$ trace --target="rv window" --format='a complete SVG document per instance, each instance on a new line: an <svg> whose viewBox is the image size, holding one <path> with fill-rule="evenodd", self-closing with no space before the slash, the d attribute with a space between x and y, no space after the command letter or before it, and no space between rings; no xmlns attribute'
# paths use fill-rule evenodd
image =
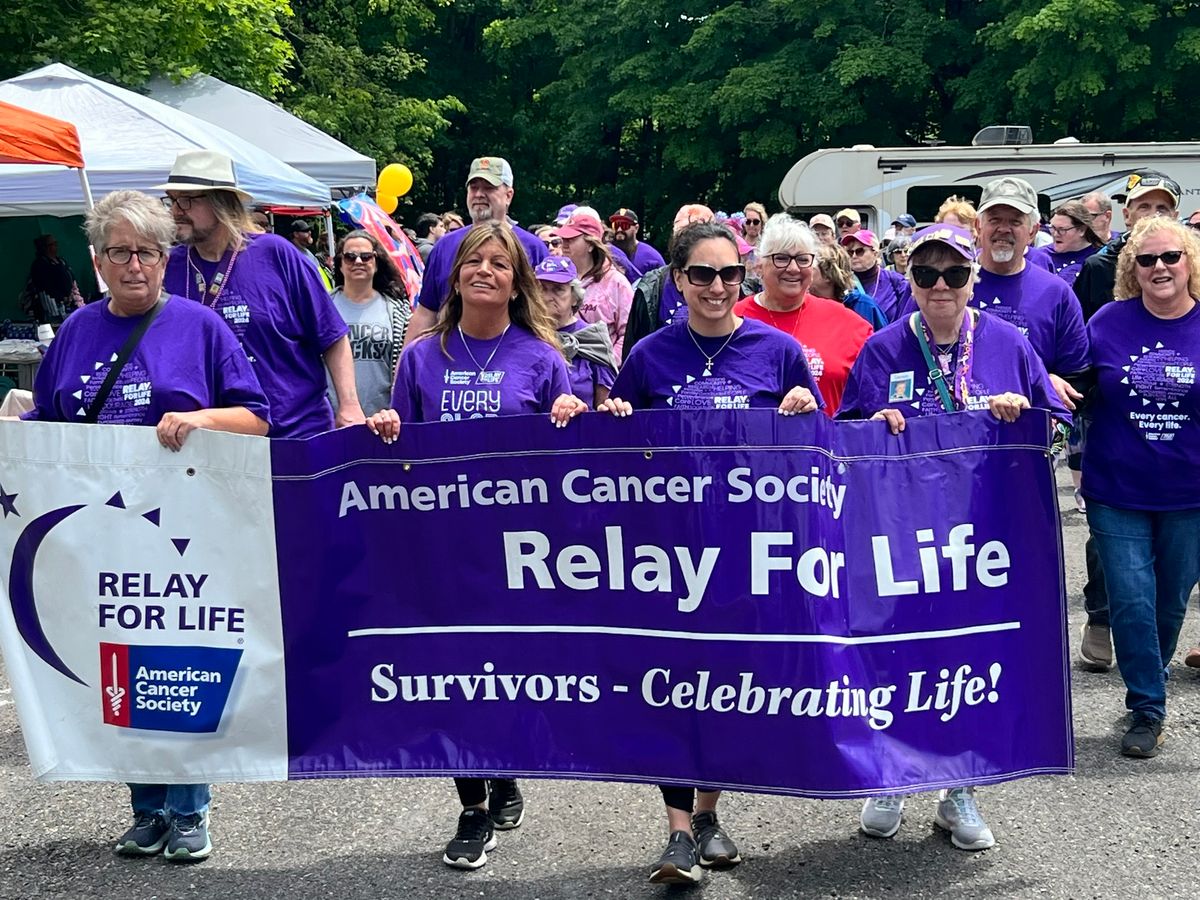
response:
<svg viewBox="0 0 1200 900"><path fill-rule="evenodd" d="M918 186L909 189L906 196L907 211L915 217L919 223L932 223L940 206L951 196L956 196L970 201L974 206L978 207L982 192L982 186L969 184L955 184L938 186ZM1038 193L1039 211L1048 215L1054 205L1047 195Z"/></svg>

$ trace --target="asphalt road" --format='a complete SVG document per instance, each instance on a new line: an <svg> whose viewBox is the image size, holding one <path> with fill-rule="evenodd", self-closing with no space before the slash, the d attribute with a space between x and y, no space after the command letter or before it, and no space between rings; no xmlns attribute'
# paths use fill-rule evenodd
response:
<svg viewBox="0 0 1200 900"><path fill-rule="evenodd" d="M681 891L648 885L647 873L666 840L665 820L656 788L575 782L523 781L528 813L520 830L503 833L487 867L472 873L448 869L439 860L457 817L452 786L444 779L366 780L219 786L213 804L214 855L192 867L113 857L110 846L127 824L128 792L121 784L37 784L31 779L7 680L0 681L0 898L210 898L214 900L326 898L626 898L677 896ZM745 863L732 871L709 874L694 896L721 898L827 897L1154 898L1186 896L1200 887L1200 779L1200 673L1178 667L1170 686L1168 740L1157 759L1124 760L1116 751L1123 728L1123 689L1118 673L1073 672L1077 775L1030 779L981 790L980 805L999 842L992 850L973 854L955 850L932 825L933 797L927 794L909 799L904 827L893 841L872 840L857 833L858 803L730 794L721 801L722 821L741 847ZM1082 551L1086 528L1065 487L1061 491L1073 649L1081 621ZM1189 616L1181 643L1200 641L1200 622Z"/></svg>

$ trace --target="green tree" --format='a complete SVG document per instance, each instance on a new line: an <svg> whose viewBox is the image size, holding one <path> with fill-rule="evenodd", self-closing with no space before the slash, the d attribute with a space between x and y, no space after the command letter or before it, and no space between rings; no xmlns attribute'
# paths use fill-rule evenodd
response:
<svg viewBox="0 0 1200 900"><path fill-rule="evenodd" d="M292 14L288 0L206 0L196 3L181 3L170 0L145 0L133 5L121 0L80 0L76 2L45 3L40 0L8 0L0 25L0 78L7 78L48 62L63 62L94 76L135 89L157 74L181 79L203 71L271 98L282 84L284 68L292 57L292 49L281 30Z"/></svg>

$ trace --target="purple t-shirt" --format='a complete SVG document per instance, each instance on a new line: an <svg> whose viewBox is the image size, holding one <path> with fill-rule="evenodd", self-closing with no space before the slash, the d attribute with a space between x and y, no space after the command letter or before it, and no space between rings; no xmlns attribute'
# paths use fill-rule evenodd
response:
<svg viewBox="0 0 1200 900"><path fill-rule="evenodd" d="M1104 305L1088 322L1092 358L1098 380L1096 399L1088 411L1091 418L1083 459L1082 494L1089 500L1120 508L1152 510L1200 509L1200 481L1196 459L1200 436L1200 305L1179 319L1159 319L1146 310L1140 297Z"/></svg>
<svg viewBox="0 0 1200 900"><path fill-rule="evenodd" d="M634 408L713 409L775 408L792 387L808 387L822 408L825 404L806 363L800 342L767 324L745 318L732 336L705 337L692 332L685 321L662 328L637 343L623 364L610 395L629 402ZM712 359L711 373L705 376L706 359Z"/></svg>
<svg viewBox="0 0 1200 900"><path fill-rule="evenodd" d="M904 275L896 272L879 268L877 280L867 283L859 276L859 281L863 291L872 297L889 321L894 321L905 309L911 300L911 289Z"/></svg>
<svg viewBox="0 0 1200 900"><path fill-rule="evenodd" d="M326 392L327 384L323 353L349 332L315 269L295 246L275 234L248 235L213 307L238 338L271 405L273 438L303 438L333 429L334 417ZM195 301L201 298L194 272L196 268L209 286L217 273L228 269L230 254L215 262L207 262L185 244L171 250L163 289Z"/></svg>
<svg viewBox="0 0 1200 900"><path fill-rule="evenodd" d="M1025 259L1027 264L1044 270L1050 272L1054 272L1054 265L1051 256L1051 251L1052 245L1039 247L1030 245L1025 252Z"/></svg>
<svg viewBox="0 0 1200 900"><path fill-rule="evenodd" d="M595 408L595 387L611 388L617 375L611 367L594 362L579 355L568 363L568 374L572 394L582 400L591 408ZM562 333L575 333L595 323L589 323L578 320L558 330Z"/></svg>
<svg viewBox="0 0 1200 900"><path fill-rule="evenodd" d="M1078 298L1063 280L1027 262L1022 271L1014 275L999 275L980 269L971 304L975 308L989 312L1016 326L1028 338L1049 373L1065 376L1083 371L1089 367L1087 335Z"/></svg>
<svg viewBox="0 0 1200 900"><path fill-rule="evenodd" d="M870 337L861 349L848 378L837 419L865 419L886 408L899 409L906 417L944 414L937 387L933 383L918 339L907 317L893 323ZM1007 392L1019 393L1028 399L1032 407L1051 410L1059 420L1070 423L1071 417L1051 385L1045 368L1027 339L1013 326L997 317L980 315L975 325L968 410L987 410L989 396ZM958 361L957 346L944 367L949 388Z"/></svg>
<svg viewBox="0 0 1200 900"><path fill-rule="evenodd" d="M676 286L674 280L668 270L664 277L658 312L658 328L679 322L686 323L688 319L688 308L685 299Z"/></svg>
<svg viewBox="0 0 1200 900"><path fill-rule="evenodd" d="M637 281L642 275L651 270L666 265L665 261L661 254L652 246L644 242L638 241L632 257L625 256L629 262L626 273L628 280L632 283Z"/></svg>
<svg viewBox="0 0 1200 900"><path fill-rule="evenodd" d="M1085 261L1100 249L1090 245L1080 250L1059 253L1052 250L1048 251L1048 256L1052 265L1051 272L1063 280L1068 286L1072 286L1077 278Z"/></svg>
<svg viewBox="0 0 1200 900"><path fill-rule="evenodd" d="M124 365L97 419L98 423L155 426L166 413L225 407L245 407L263 420L270 422L268 402L245 354L218 314L178 296L171 296ZM112 361L142 317L121 317L110 313L107 299L81 308L65 320L37 372L34 388L35 407L24 418L58 422L80 422L107 377Z"/></svg>
<svg viewBox="0 0 1200 900"><path fill-rule="evenodd" d="M445 353L436 334L422 338L407 348L401 357L391 400L402 422L428 422L529 414L548 414L556 397L571 392L566 363L559 351L517 325L512 325L498 339L478 340L468 337L466 346L457 329L449 334Z"/></svg>
<svg viewBox="0 0 1200 900"><path fill-rule="evenodd" d="M470 227L457 229L445 235L435 243L426 262L421 290L415 303L436 313L449 295L449 279L458 250L470 231ZM535 267L547 254L546 245L536 236L513 224L512 229L518 241L524 248L531 264Z"/></svg>

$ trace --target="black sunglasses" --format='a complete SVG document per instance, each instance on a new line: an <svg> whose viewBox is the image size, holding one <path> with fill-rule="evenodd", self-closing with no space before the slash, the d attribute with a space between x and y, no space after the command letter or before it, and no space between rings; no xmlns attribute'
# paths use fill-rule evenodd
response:
<svg viewBox="0 0 1200 900"><path fill-rule="evenodd" d="M836 220L836 225L840 227L847 227L852 225L856 225L861 224L857 221L844 218L840 218Z"/></svg>
<svg viewBox="0 0 1200 900"><path fill-rule="evenodd" d="M342 259L350 263L360 262L365 263L375 258L374 252L363 252L345 251L342 255Z"/></svg>
<svg viewBox="0 0 1200 900"><path fill-rule="evenodd" d="M747 225L758 225L762 224L761 220L756 218L752 219L747 217L745 221Z"/></svg>
<svg viewBox="0 0 1200 900"><path fill-rule="evenodd" d="M682 269L689 283L694 286L708 286L719 276L724 285L740 285L745 279L746 270L744 265L739 264L724 267L719 270L707 265L695 265L686 267Z"/></svg>
<svg viewBox="0 0 1200 900"><path fill-rule="evenodd" d="M932 289L940 277L950 289L956 289L961 288L966 285L972 274L972 267L964 265L940 269L930 266L912 266L910 270L915 284L922 289Z"/></svg>
<svg viewBox="0 0 1200 900"><path fill-rule="evenodd" d="M1148 269L1154 267L1157 261L1161 259L1164 264L1168 266L1177 264L1185 253L1183 250L1173 250L1163 252L1159 254L1138 254L1134 258L1139 267Z"/></svg>

